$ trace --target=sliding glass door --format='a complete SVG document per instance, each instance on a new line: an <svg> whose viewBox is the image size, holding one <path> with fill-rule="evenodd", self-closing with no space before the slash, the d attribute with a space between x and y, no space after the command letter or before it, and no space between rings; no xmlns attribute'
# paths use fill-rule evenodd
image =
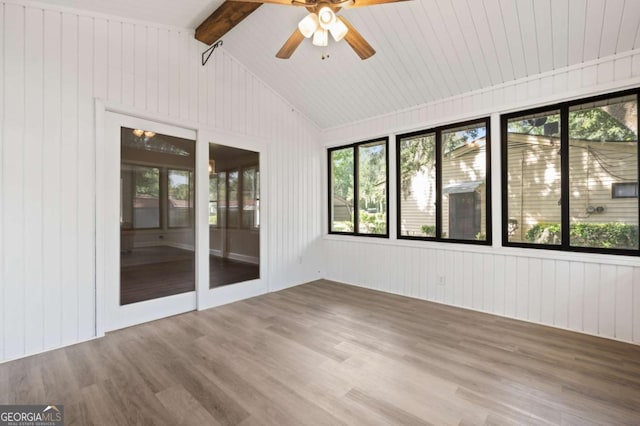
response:
<svg viewBox="0 0 640 426"><path fill-rule="evenodd" d="M195 141L174 137L144 129L121 128L121 198L120 239L121 243L120 258L120 304L124 305L187 292L195 290L194 202Z"/></svg>
<svg viewBox="0 0 640 426"><path fill-rule="evenodd" d="M195 309L196 305L195 194L196 143L194 131L110 113L106 124L109 137L106 162L108 166L106 187L107 193L105 210L109 213L108 223L118 223L117 235L109 231L105 237L112 248L106 254L108 276L106 280L108 303L107 331Z"/></svg>
<svg viewBox="0 0 640 426"><path fill-rule="evenodd" d="M210 268L210 289L232 284L260 279L260 174L259 153L218 144L209 144L209 200L210 252L209 260Z"/></svg>

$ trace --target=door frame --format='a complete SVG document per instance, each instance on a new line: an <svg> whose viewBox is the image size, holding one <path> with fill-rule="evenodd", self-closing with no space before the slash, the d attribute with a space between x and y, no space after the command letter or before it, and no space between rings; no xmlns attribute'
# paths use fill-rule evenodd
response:
<svg viewBox="0 0 640 426"><path fill-rule="evenodd" d="M268 146L267 142L233 134L201 128L198 135L197 157L198 165L202 164L203 173L197 175L196 182L197 200L199 195L202 199L208 199L209 178L208 169L208 162L209 144L213 143L246 150L257 152L259 156L260 184L260 225L259 229L260 249L259 267L261 278L244 282L209 289L209 267L204 271L200 271L203 285L197 286L198 298L198 310L205 309L260 295L270 291L268 276L268 246L267 241L268 227L271 220L269 200ZM202 264L208 265L208 259L210 244L209 237L211 232L203 232L196 235L196 240L201 239L202 246L207 248L197 255L201 260ZM196 222L208 225L209 216L208 203L201 203L196 212Z"/></svg>
<svg viewBox="0 0 640 426"><path fill-rule="evenodd" d="M196 300L197 294L196 290L169 296L151 299L121 306L120 299L121 286L120 279L121 268L120 261L120 204L121 190L119 184L122 166L121 157L121 127L149 129L157 133L193 140L195 146L197 138L197 131L109 111L106 114L104 132L107 139L102 151L102 162L105 166L104 171L104 189L102 194L106 203L103 208L105 281L105 331L110 331L194 310L197 308ZM196 255L196 267L194 273L196 288L198 284L198 278L196 272L198 268L198 260ZM194 238L200 228L197 221L194 225ZM193 247L197 255L198 247Z"/></svg>
<svg viewBox="0 0 640 426"><path fill-rule="evenodd" d="M197 311L256 296L271 291L268 266L269 255L267 240L272 213L269 201L269 193L271 185L268 165L269 150L270 144L268 140L238 134L208 127L204 124L141 110L95 97L95 121L96 127L95 142L95 272L95 317L96 337L103 337L108 329L107 324L107 281L108 277L106 259L107 248L106 232L116 232L119 236L119 220L115 226L107 227L105 212L109 202L105 196L106 177L109 171L104 161L105 149L109 149L109 141L105 132L107 113L113 113L153 122L159 126L177 127L196 132L196 171L195 176L196 188L195 213L196 287L195 302ZM208 161L209 143L216 143L242 149L252 150L259 153L261 181L260 196L261 200L260 252L260 279L209 289L209 232L198 232L204 227L209 228L209 204L198 200L208 200ZM119 170L119 157L116 170Z"/></svg>

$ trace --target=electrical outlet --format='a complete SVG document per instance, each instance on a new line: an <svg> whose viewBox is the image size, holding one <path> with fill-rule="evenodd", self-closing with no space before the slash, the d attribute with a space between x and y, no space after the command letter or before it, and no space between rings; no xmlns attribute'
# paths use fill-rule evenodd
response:
<svg viewBox="0 0 640 426"><path fill-rule="evenodd" d="M444 275L440 275L439 277L438 275L438 284L440 285L444 285L446 284L446 280Z"/></svg>

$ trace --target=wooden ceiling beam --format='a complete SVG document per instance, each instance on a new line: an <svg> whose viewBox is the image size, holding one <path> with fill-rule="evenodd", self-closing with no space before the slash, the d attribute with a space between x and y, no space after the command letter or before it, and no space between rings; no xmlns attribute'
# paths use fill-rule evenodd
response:
<svg viewBox="0 0 640 426"><path fill-rule="evenodd" d="M200 41L208 45L212 44L218 40L237 25L259 7L263 4L262 3L244 2L227 0L219 7L204 21L199 25L195 32L195 38Z"/></svg>

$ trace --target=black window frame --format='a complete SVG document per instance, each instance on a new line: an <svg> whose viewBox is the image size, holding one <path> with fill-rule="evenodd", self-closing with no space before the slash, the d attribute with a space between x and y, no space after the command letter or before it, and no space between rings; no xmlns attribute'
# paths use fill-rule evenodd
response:
<svg viewBox="0 0 640 426"><path fill-rule="evenodd" d="M569 137L569 113L571 107L599 101L634 95L640 107L640 88L619 91L547 105L535 108L517 111L501 115L501 157L502 229L502 246L506 247L527 248L542 250L551 250L568 252L636 256L640 256L640 243L638 249L628 249L570 246L570 239L570 188L570 176ZM561 197L560 201L561 209L561 244L544 244L520 242L509 242L508 237L508 126L509 120L523 116L539 114L554 111L559 111L560 119L561 185ZM637 175L640 179L640 112L637 118L638 139L639 138L637 154ZM638 197L638 228L640 231L640 197Z"/></svg>
<svg viewBox="0 0 640 426"><path fill-rule="evenodd" d="M386 136L339 146L327 148L327 169L328 173L327 177L328 187L328 234L333 235L343 235L368 237L377 238L389 238L389 158L389 137ZM386 198L386 210L385 214L386 230L385 234L377 234L363 233L359 232L359 150L359 146L375 143L376 142L384 142L385 152L385 174L386 180L385 184ZM350 232L332 230L332 202L333 204L332 177L331 171L332 165L332 152L349 148L353 149L354 163L353 168L354 202L353 227L354 231Z"/></svg>
<svg viewBox="0 0 640 426"><path fill-rule="evenodd" d="M396 135L396 225L397 239L405 240L432 241L448 243L492 246L492 204L491 181L491 117L482 117L480 118L425 129L402 134ZM485 209L485 224L486 236L485 240L442 238L442 160L442 133L456 128L475 125L473 124L483 125L486 129L486 166L485 187L486 192ZM435 159L436 177L436 204L435 213L436 233L435 237L402 235L401 230L401 199L402 195L401 168L401 140L431 133L435 134L435 147L436 155Z"/></svg>

